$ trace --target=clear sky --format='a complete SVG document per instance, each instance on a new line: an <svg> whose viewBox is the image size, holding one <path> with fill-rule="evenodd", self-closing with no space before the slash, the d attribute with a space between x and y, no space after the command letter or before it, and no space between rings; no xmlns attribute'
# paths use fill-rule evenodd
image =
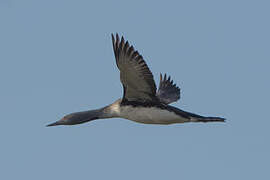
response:
<svg viewBox="0 0 270 180"><path fill-rule="evenodd" d="M63 179L67 180L76 179L192 179L218 180L239 179L251 180L258 179L270 179L270 154L269 131L270 123L269 112L270 44L269 1L230 0L222 1L211 0L199 1L194 0L178 1L125 1L49 0L43 1L31 0L0 0L0 115L1 119L0 132L0 179ZM142 54L154 75L158 85L159 72L168 73L181 88L181 99L173 105L184 110L208 116L221 116L227 119L227 123L197 123L177 124L168 126L139 124L125 119L117 119L99 120L77 126L45 127L45 125L58 120L67 113L98 108L111 103L122 96L122 88L112 49L111 32L122 34Z"/></svg>

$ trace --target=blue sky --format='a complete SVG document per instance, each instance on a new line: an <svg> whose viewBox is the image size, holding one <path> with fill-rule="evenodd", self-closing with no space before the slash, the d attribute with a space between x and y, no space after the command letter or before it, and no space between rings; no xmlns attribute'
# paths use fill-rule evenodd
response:
<svg viewBox="0 0 270 180"><path fill-rule="evenodd" d="M68 1L58 0L36 1L0 0L0 80L1 84L0 99L1 124L0 129L0 179L158 179L269 179L270 156L269 133L270 122L268 114L269 110L270 24L269 1L243 1L239 0L217 1L212 0L200 1L116 1ZM209 116L219 116L227 118L226 124L215 123L207 124L200 123L178 124L166 126L138 124L124 119L99 120L76 126L48 128L44 125L58 120L67 113L97 108L108 104L122 96L122 87L119 80L119 72L115 64L111 43L111 32L117 32L125 37L143 56L152 71L158 84L159 72L170 74L182 90L181 100L173 105L187 111Z"/></svg>

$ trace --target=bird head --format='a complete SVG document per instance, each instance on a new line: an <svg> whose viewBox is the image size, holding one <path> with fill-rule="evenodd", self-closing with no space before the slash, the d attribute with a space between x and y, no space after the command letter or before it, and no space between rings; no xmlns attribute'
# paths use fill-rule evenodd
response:
<svg viewBox="0 0 270 180"><path fill-rule="evenodd" d="M72 125L84 123L93 120L98 119L100 114L100 110L91 110L89 111L77 112L69 114L65 116L61 119L60 120L53 123L46 125L49 126L68 125Z"/></svg>

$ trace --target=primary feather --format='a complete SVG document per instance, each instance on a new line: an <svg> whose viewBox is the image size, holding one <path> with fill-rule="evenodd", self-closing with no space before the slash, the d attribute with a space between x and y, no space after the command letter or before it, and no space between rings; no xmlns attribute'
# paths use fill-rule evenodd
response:
<svg viewBox="0 0 270 180"><path fill-rule="evenodd" d="M175 102L180 99L180 88L176 86L177 85L173 83L173 81L169 75L168 79L166 73L163 78L161 73L160 75L160 81L159 88L156 95L157 95L158 98L162 103L169 104L173 102Z"/></svg>

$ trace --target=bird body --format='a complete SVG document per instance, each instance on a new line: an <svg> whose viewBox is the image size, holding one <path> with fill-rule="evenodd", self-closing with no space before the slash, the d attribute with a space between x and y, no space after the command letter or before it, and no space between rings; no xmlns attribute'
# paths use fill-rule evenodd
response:
<svg viewBox="0 0 270 180"><path fill-rule="evenodd" d="M134 121L135 122L147 124L163 124L163 125L176 123L195 122L224 122L225 118L215 117L206 117L184 111L170 105L169 104L180 99L180 88L176 86L171 79L165 74L163 77L160 73L160 82L158 90L157 89L152 74L142 56L129 45L128 41L125 41L123 37L120 39L117 33L115 38L113 34L112 37L113 49L117 66L120 71L120 79L123 86L124 93L122 98L109 105L99 109L79 112L72 113L63 117L62 119L54 123L47 125L49 126L64 125L72 125L79 124L98 119L112 118L116 118L118 117Z"/></svg>
<svg viewBox="0 0 270 180"><path fill-rule="evenodd" d="M121 105L121 99L120 99L116 101L116 102L106 108L110 111L110 112L118 117L124 118L135 122L147 124L163 124L182 123L188 120L184 118L171 111L169 111L166 109L162 109L161 107L155 106L141 106L125 105Z"/></svg>

